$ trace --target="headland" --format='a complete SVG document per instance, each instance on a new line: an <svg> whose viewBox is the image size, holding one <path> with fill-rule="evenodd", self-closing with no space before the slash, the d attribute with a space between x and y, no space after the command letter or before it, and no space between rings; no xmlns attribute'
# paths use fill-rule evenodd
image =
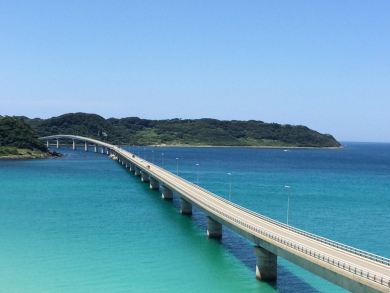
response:
<svg viewBox="0 0 390 293"><path fill-rule="evenodd" d="M322 148L340 148L341 144L330 134L322 134L303 125L296 125L272 123L268 123L258 120L250 120L246 121L238 120L220 120L207 118L197 119L172 119L158 120L142 119L137 117L117 118L106 119L96 114L78 113L70 113L54 117L48 119L21 117L40 137L48 136L52 134L68 134L84 136L110 143L115 145L156 146L183 146L264 147L285 148L289 147ZM62 143L72 143L65 141Z"/></svg>

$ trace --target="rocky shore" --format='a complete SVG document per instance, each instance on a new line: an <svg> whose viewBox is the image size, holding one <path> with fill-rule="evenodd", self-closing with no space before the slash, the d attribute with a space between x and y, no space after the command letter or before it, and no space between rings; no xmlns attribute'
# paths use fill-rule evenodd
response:
<svg viewBox="0 0 390 293"><path fill-rule="evenodd" d="M0 159L12 159L10 160L17 159L29 159L48 158L55 158L62 157L63 155L63 154L58 153L54 150L46 153L40 154L32 154L14 155L0 156Z"/></svg>

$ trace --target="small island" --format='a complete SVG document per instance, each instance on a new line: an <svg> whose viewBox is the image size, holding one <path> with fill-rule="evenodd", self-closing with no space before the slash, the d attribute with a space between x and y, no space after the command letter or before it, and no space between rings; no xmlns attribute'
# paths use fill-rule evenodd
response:
<svg viewBox="0 0 390 293"><path fill-rule="evenodd" d="M54 151L50 152L43 142L38 139L38 135L36 133L29 125L24 122L24 120L16 117L4 116L6 117L0 117L0 158L10 159L29 158L37 158L56 157L60 155Z"/></svg>
<svg viewBox="0 0 390 293"><path fill-rule="evenodd" d="M267 123L257 120L244 121L240 120L220 120L208 118L196 119L172 119L158 120L142 119L137 117L117 118L106 119L96 114L78 113L70 113L47 119L20 117L41 137L56 134L67 134L84 136L114 144L162 146L219 146L242 147L280 147L331 148L341 148L340 144L331 134L322 134L305 126L273 123Z"/></svg>

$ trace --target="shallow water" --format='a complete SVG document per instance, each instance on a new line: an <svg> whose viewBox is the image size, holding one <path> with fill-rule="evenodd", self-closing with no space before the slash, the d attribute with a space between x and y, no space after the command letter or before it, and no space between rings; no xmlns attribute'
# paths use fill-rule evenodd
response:
<svg viewBox="0 0 390 293"><path fill-rule="evenodd" d="M278 279L272 283L259 282L254 279L255 261L251 243L225 228L221 241L206 238L204 214L196 210L191 217L180 215L177 197L171 202L162 200L158 192L152 190L122 166L104 155L80 150L74 151L66 148L60 150L67 155L59 159L0 161L0 292L186 292L234 292L344 292L346 291L282 259L278 258ZM232 148L141 148L140 156L161 166L163 159L165 168L193 182L199 180L200 185L228 199L231 178L231 199L236 203L280 221L286 222L288 190L283 186L290 185L290 200L289 223L294 226L390 258L390 225L389 207L390 145L349 143L346 148L337 150L293 149L286 151L282 149Z"/></svg>

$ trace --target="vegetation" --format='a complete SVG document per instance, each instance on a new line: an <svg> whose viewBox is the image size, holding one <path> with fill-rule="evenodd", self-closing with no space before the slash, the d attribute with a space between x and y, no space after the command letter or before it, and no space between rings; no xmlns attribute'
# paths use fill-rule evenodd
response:
<svg viewBox="0 0 390 293"><path fill-rule="evenodd" d="M22 119L15 117L4 116L6 117L0 117L0 156L8 156L13 155L17 156L21 155L30 156L39 156L44 154L48 152L47 147L38 138L38 136L34 130Z"/></svg>
<svg viewBox="0 0 390 293"><path fill-rule="evenodd" d="M185 119L151 120L132 117L118 119L114 118L106 119L96 114L76 113L71 113L48 119L30 119L26 117L21 117L41 136L60 134L72 134L94 138L114 144L147 145L159 145L163 144L170 145L245 146L267 146L290 147L340 147L339 143L330 134L321 134L304 126L283 125L275 123L266 123L254 120L244 121L222 121L208 118L191 120Z"/></svg>

